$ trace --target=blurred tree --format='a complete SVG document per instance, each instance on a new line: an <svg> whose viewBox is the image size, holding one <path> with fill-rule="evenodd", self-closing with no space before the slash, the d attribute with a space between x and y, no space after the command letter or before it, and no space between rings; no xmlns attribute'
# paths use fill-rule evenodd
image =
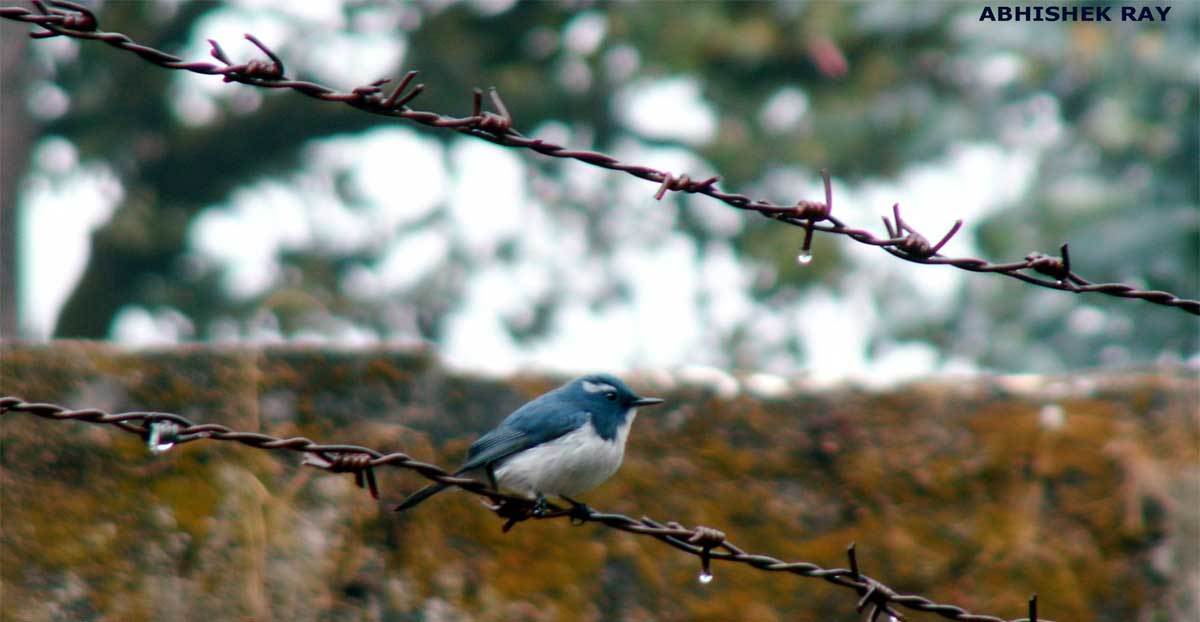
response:
<svg viewBox="0 0 1200 622"><path fill-rule="evenodd" d="M19 227L17 201L19 181L28 166L28 152L33 133L33 122L21 100L30 77L25 52L24 25L4 21L0 26L0 72L5 78L6 88L0 90L0 133L4 137L0 144L0 160L4 163L0 170L0 337L12 338L18 336L17 274L19 261L17 240Z"/></svg>
<svg viewBox="0 0 1200 622"><path fill-rule="evenodd" d="M264 37L302 79L348 61L314 43L313 33L333 31L352 37L384 36L407 44L399 64L378 77L419 68L428 87L414 107L466 115L471 87L496 85L523 132L562 130L571 146L635 154L637 148L683 151L732 189L781 202L817 196L812 171L825 167L856 191L954 157L966 145L989 145L1032 162L1032 180L1006 208L967 222L974 249L991 260L1011 260L1070 241L1077 271L1094 280L1122 280L1196 297L1200 231L1197 219L1197 88L1194 72L1175 59L1197 57L1195 7L1178 6L1166 24L980 24L977 6L948 3L785 4L696 2L685 5L505 3L408 4L384 7L347 2L334 22L306 18L279 8L259 11L201 2L174 4L105 3L100 23L156 47L177 51L209 35L219 13L251 30L262 19L292 36ZM349 325L379 337L400 336L441 342L488 266L518 271L541 257L513 239L483 253L450 234L458 222L440 210L416 222L390 225L365 244L296 244L277 253L281 269L265 289L238 295L188 246L199 216L229 201L235 193L273 179L300 188L312 174L307 149L330 135L359 135L395 122L285 93L213 98L220 112L207 122L186 121L176 111L179 75L91 42L49 76L71 97L70 111L44 125L44 134L65 137L79 149L81 160L109 162L125 189L114 218L93 234L91 257L53 332L60 337L107 337L121 308L177 309L201 338L253 332L264 321L286 335L333 333ZM699 298L706 350L693 359L728 366L784 368L819 357L799 342L804 301L818 289L846 298L872 281L862 314L868 352L882 352L908 342L934 344L940 356L1006 370L1152 361L1161 356L1192 356L1200 342L1193 317L1131 301L1046 292L995 277L966 275L947 309L915 301L909 287L939 270L892 262L884 272L861 261L847 239L818 240L816 262L801 269L794 262L799 232L766 220L743 218L722 229L688 198L670 197L676 227L690 238L697 265L731 250L748 279L741 284L758 312L720 321L714 283ZM615 234L620 218L653 219L648 204L633 205L616 173L597 186L573 182L581 165L518 154L529 167L530 186L556 226L584 220L590 252L604 255L603 262L571 279L598 281L582 299L593 314L630 301L636 284L619 263L621 244L658 244ZM716 124L708 138L641 132L629 120L631 100L678 77L694 80ZM389 242L432 231L448 239L436 267L399 289L367 296L349 285L353 275L382 262ZM562 289L562 268L542 269L552 286L522 299L523 309L498 320L513 342L530 346L569 321L571 306L582 294ZM357 215L370 208L341 168L333 181L342 207ZM759 320L773 312L786 334L768 339ZM426 134L454 150L461 140L450 132ZM885 214L886 204L856 207L864 214ZM227 84L229 94L250 89Z"/></svg>

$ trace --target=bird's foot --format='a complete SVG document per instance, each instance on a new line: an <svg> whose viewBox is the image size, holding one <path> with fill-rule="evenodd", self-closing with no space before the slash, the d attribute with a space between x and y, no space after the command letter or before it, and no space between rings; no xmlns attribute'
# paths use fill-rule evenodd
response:
<svg viewBox="0 0 1200 622"><path fill-rule="evenodd" d="M544 495L539 492L536 497L534 503L531 513L535 518L542 518L548 513L548 504Z"/></svg>
<svg viewBox="0 0 1200 622"><path fill-rule="evenodd" d="M506 533L512 529L515 524L537 516L535 506L526 501L521 500L502 499L492 502L485 501L484 505L493 511L500 517L506 520L501 530Z"/></svg>
<svg viewBox="0 0 1200 622"><path fill-rule="evenodd" d="M568 509L567 513L571 518L572 525L580 525L589 520L594 512L586 503L580 502L565 495L558 495L572 506Z"/></svg>

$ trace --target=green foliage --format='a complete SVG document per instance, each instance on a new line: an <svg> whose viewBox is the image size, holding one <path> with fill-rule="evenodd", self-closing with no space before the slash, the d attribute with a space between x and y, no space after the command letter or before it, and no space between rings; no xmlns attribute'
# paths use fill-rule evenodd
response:
<svg viewBox="0 0 1200 622"><path fill-rule="evenodd" d="M718 119L715 137L691 149L716 173L728 188L781 202L814 197L813 189L781 186L771 179L827 168L850 189L898 177L918 166L941 161L963 143L991 144L1031 157L1035 174L1023 196L969 224L981 255L995 261L1017 260L1032 250L1050 252L1070 240L1077 271L1096 281L1124 281L1195 297L1200 244L1195 167L1200 114L1195 78L1176 59L1196 56L1195 7L1179 4L1165 24L980 24L977 6L956 4L786 4L696 2L670 11L658 4L602 4L587 8L551 3L519 3L494 15L468 4L372 6L349 3L341 9L351 37L394 23L387 35L407 43L405 57L387 75L418 68L427 87L414 106L454 114L468 114L470 88L495 85L523 131L563 122L585 149L618 150L634 135L619 118L631 86L684 75L695 79ZM71 97L71 109L42 129L75 143L83 161L107 161L120 177L125 197L112 220L94 234L89 265L58 320L55 336L104 338L122 307L180 310L200 339L224 334L231 321L244 336L269 315L284 336L336 332L331 326L355 325L376 335L443 342L449 316L464 305L471 275L490 265L512 265L523 254L482 256L456 244L430 276L396 294L367 300L348 291L348 275L381 259L384 242L337 248L312 244L280 251L280 276L264 291L242 299L222 285L218 267L199 265L187 242L200 214L228 200L234 191L271 178L299 187L310 173L303 150L325 136L359 134L392 122L284 93L266 93L258 105L237 104L237 95L217 98L218 117L195 128L171 112L179 76L98 44L81 43L77 57L54 64L53 80ZM1173 310L1102 297L1052 294L994 277L974 275L951 301L960 308L924 314L882 312L907 305L905 288L874 287L868 299L880 322L867 337L873 349L910 339L935 345L940 355L1007 370L1054 369L1188 357L1200 347L1194 319ZM759 275L749 293L762 309L800 302L815 290L845 291L862 279L891 281L893 277L861 273L842 239L818 239L818 261L804 269L793 262L801 233L765 219L741 216L738 232L718 234L684 223L680 229L701 243L712 238L734 250L744 268ZM210 34L198 30L226 6L199 2L170 11L149 3L105 3L101 23L152 45L175 51ZM553 164L524 153L522 160L539 167L553 218L584 219L597 230L620 209L642 214L658 206L632 205L608 183L581 196L566 189L574 163ZM733 354L766 351L752 325L726 331L698 360L730 366L763 367L779 357ZM576 295L557 289L529 303L529 317L503 319L514 340L529 345L553 330L564 300ZM788 88L803 94L807 107L798 122L781 129L760 121L767 101ZM318 60L340 62L300 37L271 42L301 78L313 73ZM566 36L582 15L601 19L605 32L594 50L573 51ZM831 41L849 63L845 76L820 71L811 46ZM377 232L384 240L402 238L417 229L444 232L455 223L439 211L425 222ZM618 303L628 285L611 267L590 307ZM930 268L897 265L891 273L919 283ZM276 15L301 34L333 28ZM819 362L822 352L783 352L796 364ZM340 193L350 211L367 210L344 184ZM890 204L855 206L859 214L883 214ZM454 133L428 134L453 145ZM852 224L879 227L873 216ZM599 244L591 251L606 256L612 248ZM920 196L902 198L920 210ZM250 88L231 84L230 94Z"/></svg>

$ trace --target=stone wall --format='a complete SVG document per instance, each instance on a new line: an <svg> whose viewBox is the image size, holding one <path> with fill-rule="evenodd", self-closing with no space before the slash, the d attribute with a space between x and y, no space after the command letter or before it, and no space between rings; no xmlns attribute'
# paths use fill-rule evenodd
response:
<svg viewBox="0 0 1200 622"><path fill-rule="evenodd" d="M814 389L797 380L786 393L767 396L674 381L667 375L627 378L635 388L669 402L638 417L621 472L584 499L597 509L722 528L743 549L833 567L845 566L846 544L856 541L863 570L898 589L1005 618L1024 617L1027 596L1039 592L1042 616L1061 621L1200 620L1200 472L1196 370L1161 369L1066 376L939 379L883 391L849 387ZM201 440L152 456L137 437L111 428L11 413L0 416L0 568L3 620L282 620L855 620L853 593L815 580L714 562L714 582L699 584L697 560L650 539L567 521L528 521L503 534L500 520L467 494L445 494L400 517L385 508L425 481L410 472L380 468L381 502L353 486L353 478L302 467L298 455ZM480 379L448 373L428 353L386 350L177 348L132 352L100 344L62 342L46 345L5 344L0 352L0 393L77 408L166 411L243 430L399 451L452 468L471 441L518 405L563 380L539 377Z"/></svg>

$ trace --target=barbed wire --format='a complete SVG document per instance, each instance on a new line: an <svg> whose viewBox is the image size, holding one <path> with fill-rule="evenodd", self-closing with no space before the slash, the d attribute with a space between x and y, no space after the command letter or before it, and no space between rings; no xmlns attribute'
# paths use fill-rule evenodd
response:
<svg viewBox="0 0 1200 622"><path fill-rule="evenodd" d="M220 424L197 424L176 413L138 411L112 414L96 409L72 410L56 404L27 402L20 397L0 396L0 414L24 413L55 421L76 421L112 426L142 438L153 454L160 454L176 446L201 439L234 442L257 449L294 451L305 454L302 464L335 473L353 473L356 485L366 490L375 500L380 497L373 468L385 466L413 471L431 480L450 484L487 499L486 506L505 521L501 528L506 532L519 522L531 519L541 520L567 518L574 524L596 523L610 528L655 539L701 559L700 581L711 581L711 560L743 564L766 572L783 572L822 580L858 593L857 611L873 622L885 614L898 621L907 619L895 606L963 622L1050 622L1038 617L1036 593L1028 600L1028 617L1011 619L971 613L958 606L935 602L920 595L900 593L861 571L853 542L847 548L849 568L827 569L810 562L783 560L769 555L750 553L730 542L722 530L704 526L688 528L675 521L661 522L646 516L637 519L621 514L597 511L583 504L566 509L549 503L547 511L539 512L530 500L497 492L482 481L456 476L437 465L421 462L401 452L386 453L356 445L319 443L304 437L283 438L261 433L237 431Z"/></svg>
<svg viewBox="0 0 1200 622"><path fill-rule="evenodd" d="M899 204L893 205L893 219L883 218L888 237L878 237L869 231L848 226L832 214L832 193L828 171L822 171L825 184L825 202L801 200L790 206L719 190L716 176L699 180L646 166L623 163L613 156L594 151L569 149L549 141L525 136L513 128L513 119L494 87L487 92L494 111L483 110L483 92L476 87L473 94L473 114L462 118L408 107L425 88L424 83L408 88L419 72L409 71L388 94L383 88L390 80L379 80L344 93L317 83L287 78L284 63L276 53L251 34L244 36L268 58L235 65L216 41L210 39L211 55L221 63L193 62L136 42L123 33L99 31L99 20L87 7L63 0L32 0L38 12L19 7L0 7L0 17L35 24L46 30L29 33L34 39L58 36L99 41L134 54L160 67L222 77L226 81L273 89L289 89L319 100L340 102L370 113L394 117L437 128L447 128L507 147L528 149L550 157L576 160L594 166L619 171L659 184L654 198L661 199L668 190L706 195L738 209L754 212L806 230L798 261L805 264L811 259L810 246L814 231L846 236L859 243L880 247L897 258L920 264L945 265L972 272L996 273L1042 287L1076 293L1096 293L1142 300L1200 315L1200 300L1183 299L1167 291L1142 289L1123 283L1093 283L1072 272L1067 244L1061 245L1059 257L1032 251L1021 261L996 264L979 258L942 256L939 251L962 226L961 219L935 245L901 218Z"/></svg>

